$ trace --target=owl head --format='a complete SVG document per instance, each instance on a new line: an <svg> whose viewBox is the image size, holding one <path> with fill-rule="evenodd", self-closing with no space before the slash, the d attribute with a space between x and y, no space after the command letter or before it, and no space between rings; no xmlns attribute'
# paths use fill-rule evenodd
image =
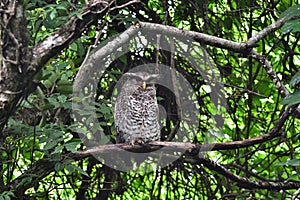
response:
<svg viewBox="0 0 300 200"><path fill-rule="evenodd" d="M159 74L152 74L147 72L141 71L133 73L129 72L123 75L127 78L130 79L131 79L132 84L137 84L144 90L146 90L148 84L149 85L153 85L158 78L159 78Z"/></svg>

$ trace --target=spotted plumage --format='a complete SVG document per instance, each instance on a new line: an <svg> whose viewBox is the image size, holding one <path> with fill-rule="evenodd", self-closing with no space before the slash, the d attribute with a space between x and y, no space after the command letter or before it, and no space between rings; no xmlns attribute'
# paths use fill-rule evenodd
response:
<svg viewBox="0 0 300 200"><path fill-rule="evenodd" d="M127 73L124 75L127 80L123 86L115 104L114 112L115 124L117 133L116 138L116 143L126 143L130 144L141 143L145 143L151 141L158 141L160 138L160 129L158 121L159 114L159 110L156 97L156 92L154 84L154 81L158 78L158 74L152 74L145 72L138 72L134 73Z"/></svg>

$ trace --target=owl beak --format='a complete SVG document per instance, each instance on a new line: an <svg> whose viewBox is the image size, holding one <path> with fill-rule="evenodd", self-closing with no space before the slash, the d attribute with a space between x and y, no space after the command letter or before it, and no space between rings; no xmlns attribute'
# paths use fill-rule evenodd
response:
<svg viewBox="0 0 300 200"><path fill-rule="evenodd" d="M146 83L147 82L143 81L141 86L143 90L146 90Z"/></svg>

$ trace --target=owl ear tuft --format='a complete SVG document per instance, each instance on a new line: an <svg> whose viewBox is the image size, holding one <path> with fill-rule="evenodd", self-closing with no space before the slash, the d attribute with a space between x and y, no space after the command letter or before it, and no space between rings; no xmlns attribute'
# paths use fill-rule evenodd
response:
<svg viewBox="0 0 300 200"><path fill-rule="evenodd" d="M159 79L161 77L160 74L152 74L148 77L151 79Z"/></svg>
<svg viewBox="0 0 300 200"><path fill-rule="evenodd" d="M137 72L133 72L135 73L129 72L128 72L122 75L126 78L134 78L138 80L142 80L146 82L147 82L159 79L160 78L160 74L154 74L143 71L139 71Z"/></svg>
<svg viewBox="0 0 300 200"><path fill-rule="evenodd" d="M161 77L160 74L150 74L147 78L147 82L150 83L154 83Z"/></svg>
<svg viewBox="0 0 300 200"><path fill-rule="evenodd" d="M134 73L126 72L128 73L123 74L123 77L127 77L125 78L130 77L134 77L138 76Z"/></svg>

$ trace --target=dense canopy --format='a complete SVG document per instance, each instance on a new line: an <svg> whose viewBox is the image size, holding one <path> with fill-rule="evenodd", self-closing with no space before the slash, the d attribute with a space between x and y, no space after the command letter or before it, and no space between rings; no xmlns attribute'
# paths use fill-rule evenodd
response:
<svg viewBox="0 0 300 200"><path fill-rule="evenodd" d="M173 0L168 1L148 0L45 0L13 0L0 2L0 163L0 199L287 199L298 199L300 192L300 140L300 109L298 105L300 101L300 52L299 48L300 30L300 6L297 1L269 1ZM159 109L160 141L134 145L124 144L115 144L116 134L113 109L116 98L126 80L122 75L135 70L148 70L161 75L155 85Z"/></svg>

